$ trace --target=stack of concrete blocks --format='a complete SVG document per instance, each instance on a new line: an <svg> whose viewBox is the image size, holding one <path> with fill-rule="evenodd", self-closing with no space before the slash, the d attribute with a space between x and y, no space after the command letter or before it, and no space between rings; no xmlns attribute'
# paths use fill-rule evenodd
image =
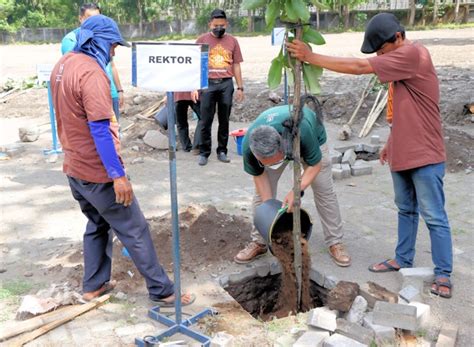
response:
<svg viewBox="0 0 474 347"><path fill-rule="evenodd" d="M357 160L357 156L356 152L364 151L370 153L377 153L379 150L379 145L373 144L357 144L340 147L337 147L333 150L330 151L330 155L332 166L333 179L343 179L353 176L371 175L372 171L372 166L363 160Z"/></svg>

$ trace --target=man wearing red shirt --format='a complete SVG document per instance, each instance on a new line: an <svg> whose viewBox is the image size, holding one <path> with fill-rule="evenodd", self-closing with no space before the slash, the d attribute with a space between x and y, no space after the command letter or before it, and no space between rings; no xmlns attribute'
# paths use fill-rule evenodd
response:
<svg viewBox="0 0 474 347"><path fill-rule="evenodd" d="M370 266L369 270L373 272L397 271L403 267L412 267L415 255L415 246L420 212L430 232L432 257L434 265L435 280L432 285L431 292L446 298L451 298L452 246L451 233L447 215L444 207L445 201L443 183L446 156L439 109L439 82L429 52L422 44L405 39L405 31L394 14L380 13L372 18L367 26L361 52L366 53L376 53L376 56L366 59L334 57L313 53L305 43L297 40L287 44L289 52L298 59L336 72L354 74L376 74L382 83L391 82L393 90L393 115L391 132L387 142L380 154L381 163L389 162L395 193L395 202L398 208L398 241L394 258Z"/></svg>

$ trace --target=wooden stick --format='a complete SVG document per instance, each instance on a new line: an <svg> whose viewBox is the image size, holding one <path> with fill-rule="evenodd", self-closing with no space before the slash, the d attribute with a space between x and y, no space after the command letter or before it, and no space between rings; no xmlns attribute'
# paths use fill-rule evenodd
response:
<svg viewBox="0 0 474 347"><path fill-rule="evenodd" d="M382 89L380 89L377 95L371 110L368 115L364 124L359 134L359 138L363 136L362 135L366 128L369 122L371 116L373 112L376 107L379 100L380 96L382 92Z"/></svg>
<svg viewBox="0 0 474 347"><path fill-rule="evenodd" d="M368 94L370 87L376 79L376 77L375 75L371 77L362 93L361 97L354 111L349 120L346 124L350 126L353 122L359 110Z"/></svg>
<svg viewBox="0 0 474 347"><path fill-rule="evenodd" d="M101 305L109 299L111 295L103 295L95 300L86 304L82 305L76 305L69 307L67 311L65 309L63 317L58 317L58 319L51 322L29 333L24 334L12 341L7 344L11 347L18 347L22 346L27 343L48 332L55 328L64 324L80 315L97 307Z"/></svg>
<svg viewBox="0 0 474 347"><path fill-rule="evenodd" d="M62 312L67 311L72 306L66 306L61 308L21 322L14 322L11 324L4 325L0 330L0 341L5 340L25 332L32 330L49 323L57 319L61 316Z"/></svg>
<svg viewBox="0 0 474 347"><path fill-rule="evenodd" d="M388 90L375 110L367 127L363 135L363 137L364 137L368 135L379 116L382 112L386 105L388 100Z"/></svg>

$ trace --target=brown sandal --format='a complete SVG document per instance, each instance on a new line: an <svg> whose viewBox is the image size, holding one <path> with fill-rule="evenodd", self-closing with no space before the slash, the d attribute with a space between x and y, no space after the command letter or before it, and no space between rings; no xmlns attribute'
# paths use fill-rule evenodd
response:
<svg viewBox="0 0 474 347"><path fill-rule="evenodd" d="M99 289L95 290L97 291L88 292L84 293L82 297L82 301L88 302L99 297L100 296L105 294L113 290L115 287L117 283L115 280L104 283Z"/></svg>
<svg viewBox="0 0 474 347"><path fill-rule="evenodd" d="M443 298L451 298L452 296L452 285L449 279L450 278L446 278L446 281L440 279L444 278L446 277L439 277L441 278L436 278L432 285L430 292ZM441 291L440 289L441 287L448 288L448 292L446 293Z"/></svg>

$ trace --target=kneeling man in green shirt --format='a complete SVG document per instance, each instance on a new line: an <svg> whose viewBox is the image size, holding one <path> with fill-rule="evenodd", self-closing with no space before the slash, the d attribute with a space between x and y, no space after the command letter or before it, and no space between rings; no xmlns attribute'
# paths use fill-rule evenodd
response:
<svg viewBox="0 0 474 347"><path fill-rule="evenodd" d="M308 107L303 108L303 117L300 124L301 150L301 155L304 171L302 175L301 186L302 191L311 186L317 211L320 217L326 244L335 263L340 266L347 266L351 265L351 259L342 242L342 221L336 195L333 186L331 164L328 151L326 131L320 118ZM283 147L282 134L284 129L283 122L289 118L291 109L287 104L269 109L262 113L249 128L243 142L243 153L244 171L253 176L255 187L255 193L253 201L253 210L264 201L276 198L278 181L289 162L285 157ZM247 263L266 253L267 249L266 243L255 229L251 233L252 241L233 258L238 263ZM285 196L284 203L291 209L294 199L292 190Z"/></svg>

